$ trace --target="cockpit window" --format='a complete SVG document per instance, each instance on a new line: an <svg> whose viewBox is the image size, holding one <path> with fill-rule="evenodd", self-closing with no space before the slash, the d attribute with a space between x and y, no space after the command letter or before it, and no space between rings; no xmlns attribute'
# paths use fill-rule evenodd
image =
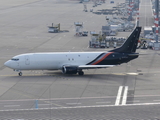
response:
<svg viewBox="0 0 160 120"><path fill-rule="evenodd" d="M20 60L17 58L12 58L11 60L16 61Z"/></svg>

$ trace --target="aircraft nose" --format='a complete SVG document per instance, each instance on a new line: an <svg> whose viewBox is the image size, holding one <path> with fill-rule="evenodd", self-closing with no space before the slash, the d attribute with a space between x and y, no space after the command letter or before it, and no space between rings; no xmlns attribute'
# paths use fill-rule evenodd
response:
<svg viewBox="0 0 160 120"><path fill-rule="evenodd" d="M4 64L5 66L10 67L10 61L6 61Z"/></svg>

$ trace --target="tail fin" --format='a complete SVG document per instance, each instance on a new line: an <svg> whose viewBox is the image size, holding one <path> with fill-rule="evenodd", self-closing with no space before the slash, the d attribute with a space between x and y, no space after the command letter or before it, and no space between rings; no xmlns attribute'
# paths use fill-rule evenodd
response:
<svg viewBox="0 0 160 120"><path fill-rule="evenodd" d="M137 48L138 40L140 35L141 29L141 27L136 27L129 37L128 38L121 47L118 48L110 51L111 52L120 52L131 53L135 53Z"/></svg>

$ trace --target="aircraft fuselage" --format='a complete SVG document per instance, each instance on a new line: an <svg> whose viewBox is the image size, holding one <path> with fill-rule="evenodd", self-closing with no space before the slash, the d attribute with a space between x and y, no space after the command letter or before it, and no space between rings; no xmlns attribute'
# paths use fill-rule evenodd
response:
<svg viewBox="0 0 160 120"><path fill-rule="evenodd" d="M138 55L136 56L128 56L128 54L127 53L123 53L105 52L60 52L56 53L31 53L18 55L14 57L10 60L4 64L11 68L18 71L19 70L57 70L62 68L62 66L67 65L77 66L84 65L116 65L128 62L129 61L138 57Z"/></svg>

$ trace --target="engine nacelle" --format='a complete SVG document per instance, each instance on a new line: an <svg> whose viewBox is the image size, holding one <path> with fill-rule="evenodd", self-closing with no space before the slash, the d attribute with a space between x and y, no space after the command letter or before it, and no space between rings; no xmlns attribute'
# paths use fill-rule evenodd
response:
<svg viewBox="0 0 160 120"><path fill-rule="evenodd" d="M78 68L77 66L63 66L62 69L62 73L67 74L77 74Z"/></svg>

